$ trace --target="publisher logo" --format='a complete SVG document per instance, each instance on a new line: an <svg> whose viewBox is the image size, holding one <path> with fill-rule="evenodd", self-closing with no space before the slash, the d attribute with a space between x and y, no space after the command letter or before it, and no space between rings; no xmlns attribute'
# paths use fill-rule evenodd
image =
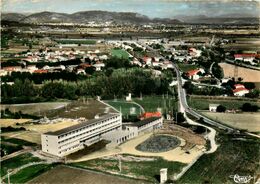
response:
<svg viewBox="0 0 260 184"><path fill-rule="evenodd" d="M249 183L251 179L252 179L254 178L250 175L246 176L241 176L237 174L233 175L230 175L230 178L232 178L234 182L240 184L244 184Z"/></svg>

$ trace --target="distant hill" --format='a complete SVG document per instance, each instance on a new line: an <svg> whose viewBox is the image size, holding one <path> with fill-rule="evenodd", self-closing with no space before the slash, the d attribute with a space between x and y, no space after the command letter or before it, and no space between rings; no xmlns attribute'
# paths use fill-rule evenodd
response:
<svg viewBox="0 0 260 184"><path fill-rule="evenodd" d="M44 12L35 13L28 15L17 13L2 13L2 17L1 20L8 21L13 21L23 23L87 23L93 21L101 23L111 21L115 23L122 24L144 24L153 23L176 24L186 23L203 24L259 24L259 17L254 17L250 14L227 14L219 16L215 16L210 17L203 15L188 16L184 15L180 15L175 17L175 19L165 18L156 18L152 19L144 15L138 13L130 12L119 12L97 11L85 11L77 12L72 14L51 12L46 11Z"/></svg>
<svg viewBox="0 0 260 184"><path fill-rule="evenodd" d="M249 14L245 15L239 14L225 14L227 15L223 15L214 17L209 17L204 15L188 16L177 16L178 19L186 23L203 24L259 24L259 18L253 16Z"/></svg>
<svg viewBox="0 0 260 184"><path fill-rule="evenodd" d="M2 13L1 16L1 20L4 21L13 21L18 22L24 18L26 17L26 15L18 13Z"/></svg>
<svg viewBox="0 0 260 184"><path fill-rule="evenodd" d="M174 19L151 19L148 17L144 15L138 13L128 12L119 12L97 11L86 11L78 12L71 14L62 13L50 12L44 11L46 12L34 13L28 16L21 16L15 20L24 23L85 23L93 21L98 22L105 22L110 21L121 24L135 24L156 23L182 23L178 20ZM14 20L14 17L11 16L6 14L7 15L2 15L2 20ZM5 19L3 19L4 16Z"/></svg>

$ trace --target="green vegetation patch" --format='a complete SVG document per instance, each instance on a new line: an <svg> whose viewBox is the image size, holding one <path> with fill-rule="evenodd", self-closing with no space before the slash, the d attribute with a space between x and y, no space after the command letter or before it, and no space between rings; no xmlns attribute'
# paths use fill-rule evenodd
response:
<svg viewBox="0 0 260 184"><path fill-rule="evenodd" d="M129 58L129 54L125 51L121 49L112 49L111 53L112 57L116 57L120 58L127 59Z"/></svg>
<svg viewBox="0 0 260 184"><path fill-rule="evenodd" d="M1 142L1 156L5 156L20 150L23 149L22 146L18 145L20 146L14 145L10 145L3 142Z"/></svg>
<svg viewBox="0 0 260 184"><path fill-rule="evenodd" d="M200 110L209 110L209 104L218 104L222 105L226 107L226 109L240 109L243 105L244 103L248 103L248 101L244 100L225 100L211 99L199 98L189 97L187 100L189 105L193 108ZM257 105L260 106L260 103L254 102L249 102L253 105Z"/></svg>
<svg viewBox="0 0 260 184"><path fill-rule="evenodd" d="M13 175L10 176L10 182L13 183L25 183L45 172L53 168L53 165L45 164L38 164L40 165L35 165L27 167L19 171ZM7 179L3 180L6 182L7 182Z"/></svg>
<svg viewBox="0 0 260 184"><path fill-rule="evenodd" d="M141 98L143 99L138 98L134 98L134 101L141 105L145 110L147 112L154 112L158 111L158 108L162 108L161 109L163 113L171 111L176 111L178 106L178 102L176 98L175 100L175 97L170 95L167 97L167 95L154 95L150 96L145 96Z"/></svg>
<svg viewBox="0 0 260 184"><path fill-rule="evenodd" d="M140 107L136 104L129 102L127 102L122 100L118 101L110 100L105 102L107 102L107 103L115 108L119 111L121 110L122 115L124 116L131 115L131 109L135 109L136 110L132 110L134 116L135 115L139 115L143 113Z"/></svg>
<svg viewBox="0 0 260 184"><path fill-rule="evenodd" d="M18 168L26 164L33 162L37 162L42 161L39 158L35 157L33 157L33 155L29 153L26 153L21 155L2 161L1 164L1 176L5 176L7 174L7 170L9 169L13 169Z"/></svg>
<svg viewBox="0 0 260 184"><path fill-rule="evenodd" d="M196 69L200 66L195 65L180 63L177 64L180 70L184 72L185 72Z"/></svg>
<svg viewBox="0 0 260 184"><path fill-rule="evenodd" d="M220 138L220 146L217 151L211 154L207 154L202 156L185 174L177 183L195 184L206 183L222 184L223 183L233 183L233 179L229 176L237 174L241 176L246 176L250 175L253 176L257 176L257 172L259 172L259 155L260 143L259 139L255 138L250 138L242 136L226 135L222 135Z"/></svg>
<svg viewBox="0 0 260 184"><path fill-rule="evenodd" d="M4 142L10 143L22 146L38 146L36 145L38 144L34 143L20 139L14 138L8 138L1 136L1 141Z"/></svg>
<svg viewBox="0 0 260 184"><path fill-rule="evenodd" d="M159 181L159 177L160 169L163 168L168 168L168 176L172 176L175 174L180 172L181 170L185 165L185 164L178 162L167 161L163 159L159 158L155 158L155 160L151 161L128 161L122 160L121 163L121 167L122 169L121 174L126 175L130 175L134 176L139 179L142 179L147 180L154 183ZM110 171L111 172L119 172L118 164L118 160L98 159L93 159L95 160L91 160L83 162L75 163L71 164L71 165L83 168L85 168L97 170L104 172Z"/></svg>

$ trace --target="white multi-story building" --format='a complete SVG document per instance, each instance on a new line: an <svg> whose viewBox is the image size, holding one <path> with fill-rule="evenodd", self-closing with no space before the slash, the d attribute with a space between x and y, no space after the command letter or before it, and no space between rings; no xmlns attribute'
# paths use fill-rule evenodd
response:
<svg viewBox="0 0 260 184"><path fill-rule="evenodd" d="M69 127L56 131L52 132L48 132L41 135L42 151L53 155L61 157L67 155L80 149L84 148L84 146L89 146L103 139L103 135L104 135L112 131L121 131L122 127L122 119L121 114L106 114L108 115L101 116L97 118Z"/></svg>

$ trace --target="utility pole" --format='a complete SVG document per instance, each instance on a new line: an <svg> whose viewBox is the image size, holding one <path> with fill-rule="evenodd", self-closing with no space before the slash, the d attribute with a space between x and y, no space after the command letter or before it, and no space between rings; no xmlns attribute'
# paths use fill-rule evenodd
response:
<svg viewBox="0 0 260 184"><path fill-rule="evenodd" d="M10 170L9 168L7 172L8 180L8 184L10 184Z"/></svg>

